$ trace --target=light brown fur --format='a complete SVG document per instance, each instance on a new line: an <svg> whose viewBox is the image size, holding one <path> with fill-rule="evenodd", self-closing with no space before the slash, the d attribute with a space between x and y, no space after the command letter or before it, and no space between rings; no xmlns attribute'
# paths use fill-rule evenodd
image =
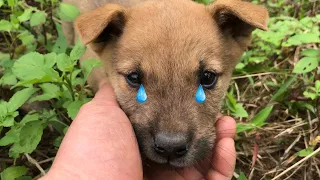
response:
<svg viewBox="0 0 320 180"><path fill-rule="evenodd" d="M156 155L152 148L154 134L161 132L174 133L181 133L191 138L191 143L188 154L184 157L167 163L175 167L180 167L192 165L204 158L212 148L215 136L214 126L215 118L220 109L220 105L228 87L233 68L251 40L251 33L255 28L266 29L268 14L265 8L237 0L219 0L208 7L188 0L166 0L138 2L138 1L120 1L102 6L105 2L95 6L97 0L91 0L85 4L85 0L65 0L80 7L82 14L76 21L75 26L83 42L89 46L84 58L99 57L105 66L94 71L88 82L93 89L97 90L101 81L108 77L114 87L118 102L127 115L134 126L143 157L161 164L167 162ZM202 104L197 103L194 98L197 89L199 85L199 71L201 65L206 70L216 71L220 74L216 87L210 90L205 90L207 98L206 102ZM149 97L146 103L139 103L134 100L138 89L130 87L125 79L125 75L138 69L143 72L143 84ZM64 29L67 33L71 28L65 25ZM68 37L69 41L74 41L74 37Z"/></svg>

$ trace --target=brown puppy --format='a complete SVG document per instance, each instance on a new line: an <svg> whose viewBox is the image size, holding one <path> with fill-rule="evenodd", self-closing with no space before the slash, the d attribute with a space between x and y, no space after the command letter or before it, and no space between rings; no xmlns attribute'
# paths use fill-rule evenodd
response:
<svg viewBox="0 0 320 180"><path fill-rule="evenodd" d="M79 7L82 14L75 23L75 27L83 43L88 45L88 49L83 59L97 57L104 63L104 67L94 71L87 83L97 91L99 82L106 78L110 79L120 105L128 116L133 125L140 147L141 153L145 160L150 160L158 164L167 164L173 167L183 167L192 165L202 160L212 149L215 136L214 125L216 116L220 109L221 102L228 87L233 68L251 40L251 32L256 28L266 30L268 14L265 8L238 0L219 0L208 6L196 3L190 0L159 0L140 2L132 0L105 1L91 0L65 0L66 3L71 3ZM136 95L141 83L144 87L148 98L143 104L136 101ZM204 88L206 99L204 103L198 103L195 99L195 94L200 84ZM64 25L64 29L67 34L73 34L73 29L70 25ZM74 41L74 36L68 36L69 41Z"/></svg>

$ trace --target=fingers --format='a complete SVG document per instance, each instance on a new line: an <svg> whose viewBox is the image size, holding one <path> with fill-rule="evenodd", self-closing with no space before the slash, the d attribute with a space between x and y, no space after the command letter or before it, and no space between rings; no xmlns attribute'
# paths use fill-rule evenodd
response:
<svg viewBox="0 0 320 180"><path fill-rule="evenodd" d="M114 90L111 85L108 81L104 81L104 82L100 84L99 89L92 101L95 103L101 104L114 106L118 106L118 105L114 92Z"/></svg>
<svg viewBox="0 0 320 180"><path fill-rule="evenodd" d="M212 166L213 168L209 171L208 175L208 179L211 180L215 180L219 179L220 180L224 180L231 179L232 175L233 175L236 159L236 153L234 145L234 140L231 138L226 137L219 140L216 145L212 161Z"/></svg>
<svg viewBox="0 0 320 180"><path fill-rule="evenodd" d="M235 120L231 117L227 116L223 116L222 118L220 115L220 117L217 121L215 125L216 126L217 140L217 141L223 138L233 138L235 134L236 130L236 124Z"/></svg>

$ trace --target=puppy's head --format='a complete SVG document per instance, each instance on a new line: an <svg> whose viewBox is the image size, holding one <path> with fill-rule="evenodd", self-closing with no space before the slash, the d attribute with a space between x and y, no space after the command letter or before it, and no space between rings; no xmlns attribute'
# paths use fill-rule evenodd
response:
<svg viewBox="0 0 320 180"><path fill-rule="evenodd" d="M232 71L238 60L250 42L252 31L256 28L267 30L266 24L268 16L267 10L259 6L237 0L219 0L209 6L205 6L188 0L163 0L161 1L148 1L134 7L126 8L118 5L110 4L84 14L77 19L76 26L83 42L90 45L105 64L108 75L112 82L119 103L128 116L133 125L141 150L143 157L160 164L168 164L174 167L182 167L191 165L204 158L211 151L215 137L214 124L224 94L227 90ZM204 90L206 97L205 103L198 103L195 99L196 92L200 85ZM147 100L143 103L137 102L136 95L142 84L147 95Z"/></svg>

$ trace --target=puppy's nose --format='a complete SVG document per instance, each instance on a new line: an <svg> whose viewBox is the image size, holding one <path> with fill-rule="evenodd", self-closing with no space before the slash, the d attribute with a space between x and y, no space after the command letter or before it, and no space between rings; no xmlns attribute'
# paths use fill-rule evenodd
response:
<svg viewBox="0 0 320 180"><path fill-rule="evenodd" d="M159 133L155 135L154 144L154 148L157 153L161 156L165 158L169 158L172 159L184 156L188 151L188 147L189 143L187 137L182 134L164 133Z"/></svg>

